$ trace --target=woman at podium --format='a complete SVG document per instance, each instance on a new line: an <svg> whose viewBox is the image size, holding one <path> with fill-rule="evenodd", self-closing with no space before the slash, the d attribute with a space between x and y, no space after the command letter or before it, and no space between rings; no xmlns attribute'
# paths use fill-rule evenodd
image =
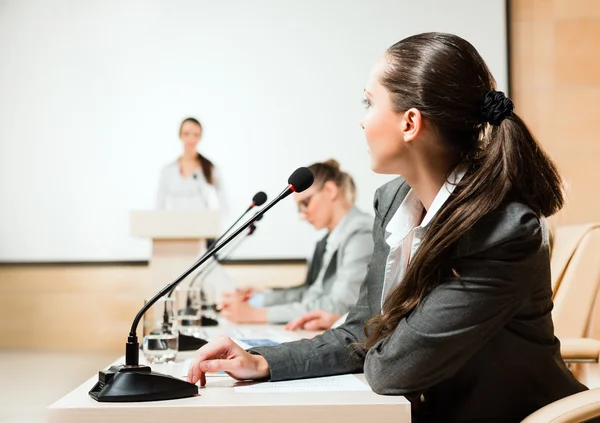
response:
<svg viewBox="0 0 600 423"><path fill-rule="evenodd" d="M314 253L309 265L304 284L296 287L254 294L251 298L247 293L233 292L225 295L221 309L221 315L231 321L238 323L286 323L296 319L310 311L319 309L343 315L356 303L361 285L367 272L367 267L373 250L372 229L373 219L355 206L355 186L351 177L340 169L339 164L332 159L323 163L315 163L309 167L315 177L313 185L305 191L294 195L300 216L318 230L326 229L327 233L316 245Z"/></svg>
<svg viewBox="0 0 600 423"><path fill-rule="evenodd" d="M223 215L226 211L226 203L222 185L222 181L217 169L212 162L197 151L197 147L202 137L203 128L200 122L192 117L188 117L180 124L179 137L183 146L183 153L178 159L165 166L161 172L157 196L156 209L171 210L219 210Z"/></svg>

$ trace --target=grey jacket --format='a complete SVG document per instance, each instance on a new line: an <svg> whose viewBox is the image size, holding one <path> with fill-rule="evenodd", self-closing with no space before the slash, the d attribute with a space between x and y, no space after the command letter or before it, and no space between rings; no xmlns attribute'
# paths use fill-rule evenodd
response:
<svg viewBox="0 0 600 423"><path fill-rule="evenodd" d="M375 195L374 252L357 305L351 310L345 324L312 339L250 350L264 356L269 364L271 381L363 372L374 391L381 394L406 395L413 404L416 422L518 422L533 411L555 400L586 389L572 376L561 359L558 340L554 336L551 316L552 304L548 245L543 223L529 208L519 202L509 202L485 216L464 235L450 253L448 266L457 270L460 280L449 272L413 313L401 321L392 333L368 351L351 349L350 345L364 340L364 324L371 316L381 312L381 296L386 259L389 251L384 228L410 189L407 183L400 178L381 187Z"/></svg>
<svg viewBox="0 0 600 423"><path fill-rule="evenodd" d="M373 251L373 243L371 231L373 218L362 212L357 207L352 207L344 217L335 230L335 237L331 236L327 246L327 251L323 259L323 266L316 280L311 285L305 284L292 288L273 291L266 293L264 304L267 308L268 322L273 323L285 323L298 318L308 312L319 309L339 314L345 314L355 305L358 298L360 287L364 280L367 271L367 267Z"/></svg>

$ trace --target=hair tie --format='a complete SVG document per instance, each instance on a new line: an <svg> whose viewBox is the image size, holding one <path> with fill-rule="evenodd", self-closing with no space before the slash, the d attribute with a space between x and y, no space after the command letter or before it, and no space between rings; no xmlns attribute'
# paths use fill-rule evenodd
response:
<svg viewBox="0 0 600 423"><path fill-rule="evenodd" d="M483 122L487 122L497 127L504 119L513 115L514 105L511 99L505 96L504 92L492 90L488 92L485 96L482 108L482 118Z"/></svg>

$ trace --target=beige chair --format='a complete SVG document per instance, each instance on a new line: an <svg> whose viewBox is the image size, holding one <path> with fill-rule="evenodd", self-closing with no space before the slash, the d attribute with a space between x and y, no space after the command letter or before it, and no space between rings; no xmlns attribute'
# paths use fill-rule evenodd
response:
<svg viewBox="0 0 600 423"><path fill-rule="evenodd" d="M552 284L554 303L553 317L556 335L561 341L561 350L563 357L577 378L589 387L600 387L600 367L599 363L600 341L600 223L593 224L559 227L554 234L551 265L552 271Z"/></svg>
<svg viewBox="0 0 600 423"><path fill-rule="evenodd" d="M589 422L593 419L600 416L600 389L594 389L569 396L548 405L535 412L522 421L521 423L576 423Z"/></svg>

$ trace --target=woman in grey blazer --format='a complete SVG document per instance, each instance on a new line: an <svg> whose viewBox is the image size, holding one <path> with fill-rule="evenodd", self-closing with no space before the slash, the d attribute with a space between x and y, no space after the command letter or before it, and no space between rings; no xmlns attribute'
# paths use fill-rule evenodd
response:
<svg viewBox="0 0 600 423"><path fill-rule="evenodd" d="M225 293L220 315L231 321L238 323L287 323L310 311L320 309L334 313L343 314L356 304L360 288L366 274L369 261L373 251L373 242L371 232L373 219L355 206L355 187L351 177L340 169L339 165L334 159L309 166L315 177L315 182L308 190L294 195L301 218L305 220L318 230L327 229L327 235L317 243L313 257L309 265L305 283L297 287L255 294L249 303L247 293Z"/></svg>
<svg viewBox="0 0 600 423"><path fill-rule="evenodd" d="M374 252L358 301L343 325L312 339L244 351L228 339L217 340L200 349L188 375L189 381L206 383L204 372L225 370L235 378L277 380L363 372L375 393L406 396L414 404L414 422L517 422L544 405L584 389L562 362L559 342L553 334L548 238L544 218L558 211L564 203L559 172L513 109L513 102L495 89L495 82L482 58L471 44L456 35L429 32L407 38L390 47L373 68L365 92L368 110L362 124L370 151L371 167L378 173L403 175L380 188L375 196Z"/></svg>

